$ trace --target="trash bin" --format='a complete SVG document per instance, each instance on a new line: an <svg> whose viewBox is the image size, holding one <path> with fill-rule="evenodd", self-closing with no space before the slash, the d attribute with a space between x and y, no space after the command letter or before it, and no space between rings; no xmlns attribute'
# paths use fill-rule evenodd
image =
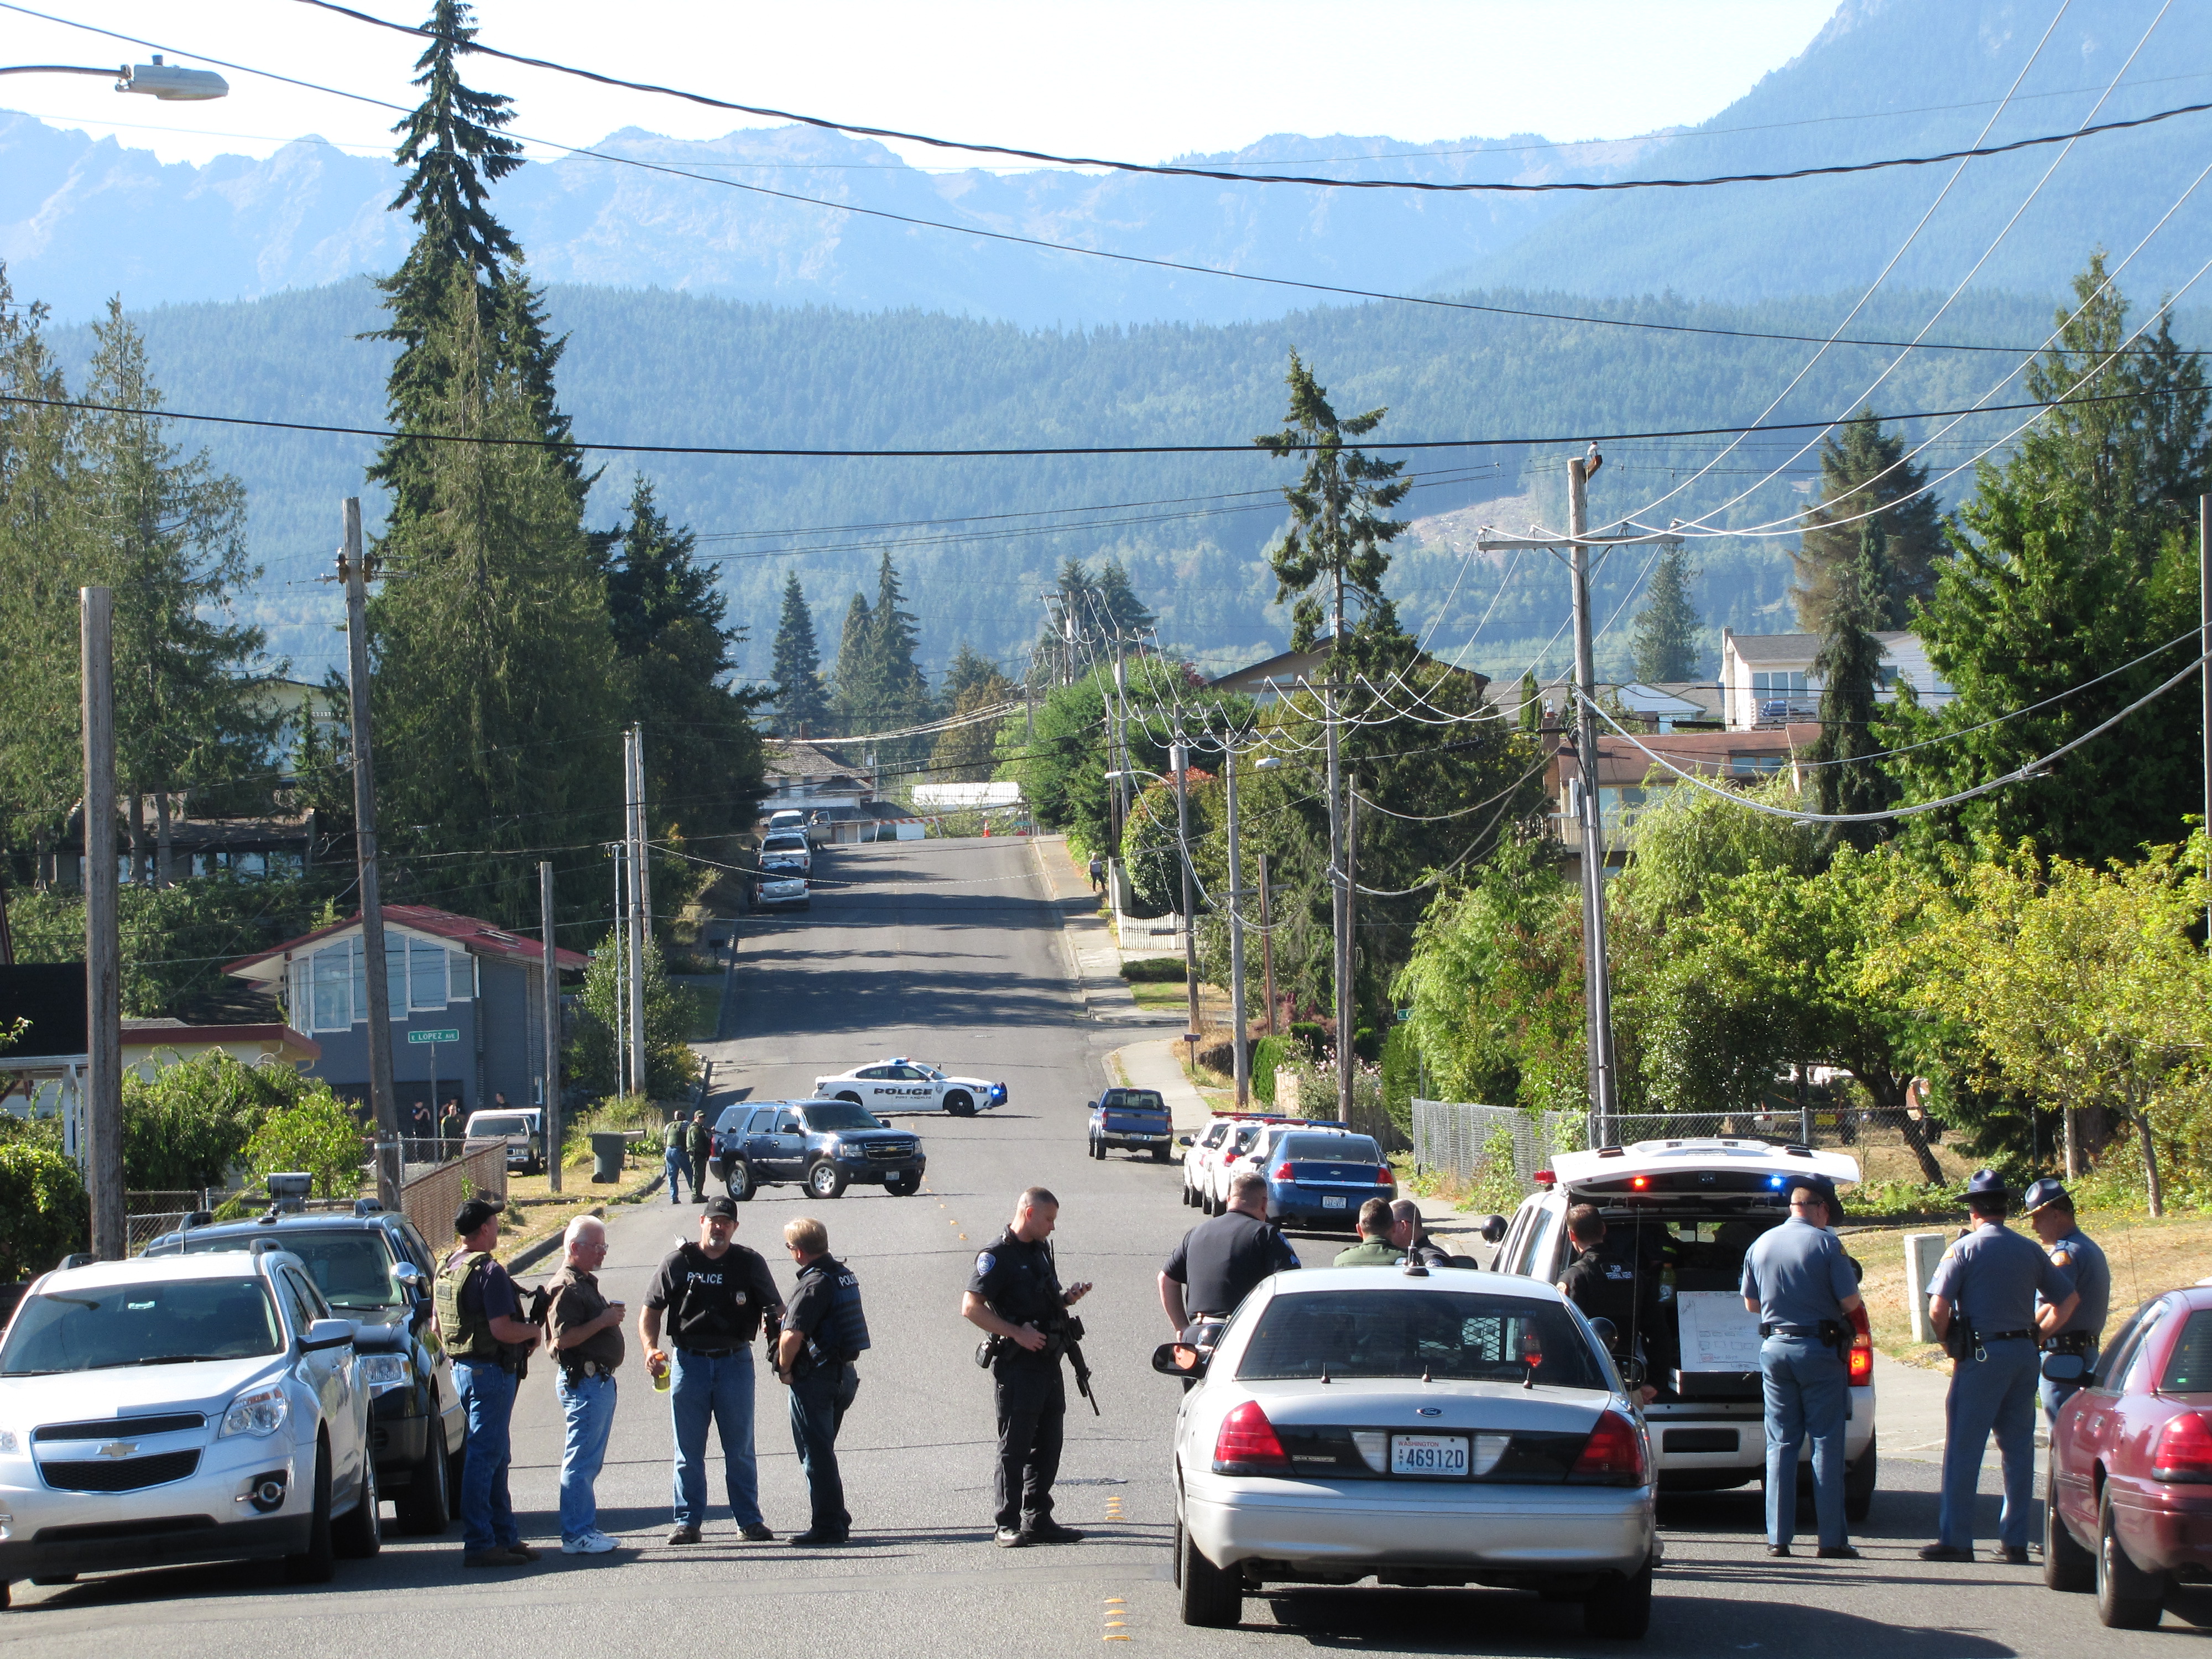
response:
<svg viewBox="0 0 2212 1659"><path fill-rule="evenodd" d="M594 1161L592 1180L595 1184L617 1182L621 1178L629 1137L618 1131L593 1131L590 1136Z"/></svg>

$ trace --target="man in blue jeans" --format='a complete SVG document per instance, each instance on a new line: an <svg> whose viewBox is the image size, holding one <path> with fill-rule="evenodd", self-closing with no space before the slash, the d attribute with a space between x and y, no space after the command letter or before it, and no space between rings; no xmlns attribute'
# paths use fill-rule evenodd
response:
<svg viewBox="0 0 2212 1659"><path fill-rule="evenodd" d="M616 1374L624 1356L621 1327L626 1304L605 1299L595 1279L607 1250L605 1224L596 1217L583 1214L569 1222L564 1236L565 1264L548 1285L547 1340L560 1368L557 1392L566 1430L558 1492L563 1553L599 1555L619 1547L597 1527L594 1483L604 1457L617 1401Z"/></svg>
<svg viewBox="0 0 2212 1659"><path fill-rule="evenodd" d="M490 1255L499 1238L499 1209L483 1199L470 1199L460 1206L453 1223L459 1246L443 1263L434 1292L434 1307L441 1340L452 1362L456 1389L466 1414L465 1470L459 1496L465 1540L464 1567L474 1569L518 1565L537 1561L538 1553L523 1544L514 1520L508 1490L509 1428L520 1364L538 1339L538 1328L522 1319L520 1297L507 1272Z"/></svg>
<svg viewBox="0 0 2212 1659"><path fill-rule="evenodd" d="M689 1129L685 1120L678 1116L665 1126L663 1134L665 1174L671 1205L681 1203L684 1186L686 1182L692 1183L696 1195L697 1179L688 1156Z"/></svg>
<svg viewBox="0 0 2212 1659"><path fill-rule="evenodd" d="M738 1224L734 1200L723 1195L708 1200L700 1217L700 1241L681 1246L664 1261L647 1292L639 1328L648 1369L655 1376L670 1368L672 1424L675 1444L674 1526L666 1542L679 1546L699 1542L707 1507L706 1442L710 1420L718 1431L723 1449L728 1499L742 1536L748 1541L771 1541L775 1536L759 1512L754 1440L755 1382L750 1342L764 1330L772 1346L785 1309L763 1258L732 1240ZM661 1349L664 1316L671 1350Z"/></svg>

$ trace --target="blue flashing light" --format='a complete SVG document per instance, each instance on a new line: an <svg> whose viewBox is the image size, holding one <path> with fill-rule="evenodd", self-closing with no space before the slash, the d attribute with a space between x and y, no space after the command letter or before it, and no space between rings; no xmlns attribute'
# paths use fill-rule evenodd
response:
<svg viewBox="0 0 2212 1659"><path fill-rule="evenodd" d="M1770 1176L1769 1182L1770 1188L1779 1188L1783 1185L1784 1177L1781 1176Z"/></svg>

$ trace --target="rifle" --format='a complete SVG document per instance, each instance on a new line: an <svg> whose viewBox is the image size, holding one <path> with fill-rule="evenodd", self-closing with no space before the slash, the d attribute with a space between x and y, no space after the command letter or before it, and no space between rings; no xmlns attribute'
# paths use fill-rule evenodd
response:
<svg viewBox="0 0 2212 1659"><path fill-rule="evenodd" d="M1080 1320L1064 1311L1045 1330L1055 1348L1066 1353L1070 1361L1079 1392L1091 1406L1095 1416L1103 1416L1092 1389L1091 1372L1080 1345L1085 1334Z"/></svg>

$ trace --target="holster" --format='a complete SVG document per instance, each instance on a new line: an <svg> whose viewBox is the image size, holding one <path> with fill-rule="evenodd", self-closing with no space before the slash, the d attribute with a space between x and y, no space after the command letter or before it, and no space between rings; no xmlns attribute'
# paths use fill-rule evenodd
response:
<svg viewBox="0 0 2212 1659"><path fill-rule="evenodd" d="M1947 1355L1955 1360L1962 1360L1972 1357L1978 1346L1971 1321L1965 1314L1963 1309L1954 1307L1942 1341L1942 1346Z"/></svg>

